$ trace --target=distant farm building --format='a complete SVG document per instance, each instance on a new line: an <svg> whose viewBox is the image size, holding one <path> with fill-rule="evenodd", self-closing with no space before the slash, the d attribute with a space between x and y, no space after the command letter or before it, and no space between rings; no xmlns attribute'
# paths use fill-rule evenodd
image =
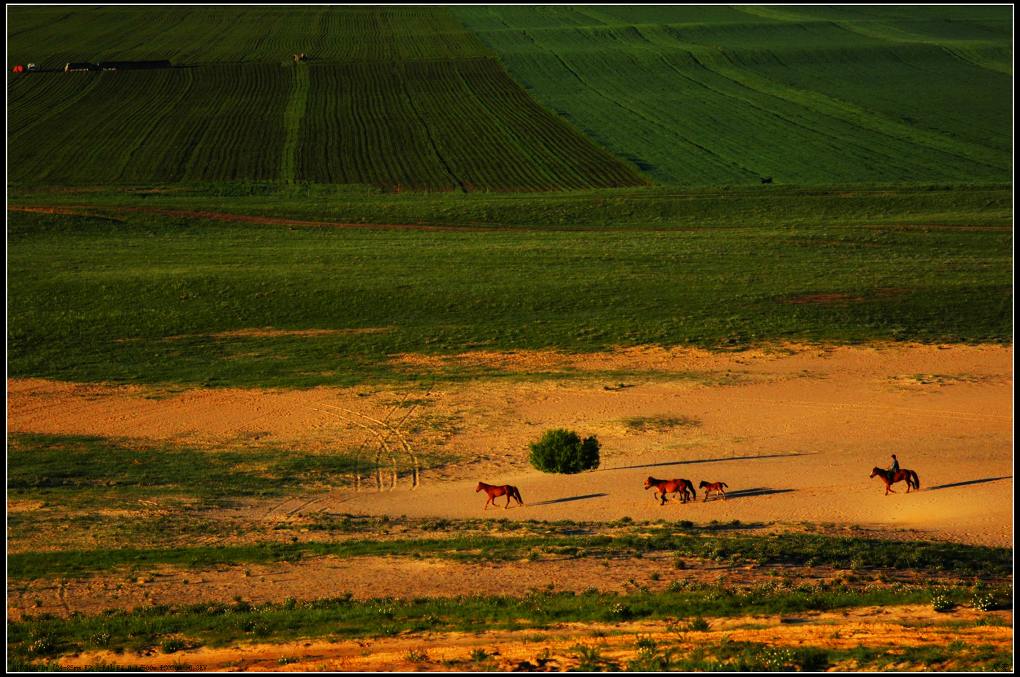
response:
<svg viewBox="0 0 1020 677"><path fill-rule="evenodd" d="M171 68L173 64L168 60L144 60L140 61L105 61L99 62L98 67L103 70L135 70L154 69Z"/></svg>
<svg viewBox="0 0 1020 677"><path fill-rule="evenodd" d="M70 62L65 65L64 72L77 72L98 70L100 68L95 64L84 62Z"/></svg>

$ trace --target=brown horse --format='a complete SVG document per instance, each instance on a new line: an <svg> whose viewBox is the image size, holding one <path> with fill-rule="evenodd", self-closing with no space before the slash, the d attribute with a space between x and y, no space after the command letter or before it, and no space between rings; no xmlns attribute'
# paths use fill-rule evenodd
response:
<svg viewBox="0 0 1020 677"><path fill-rule="evenodd" d="M911 487L915 490L919 490L919 480L917 475L914 471L906 469L901 469L892 471L874 467L869 479L877 476L881 477L885 485L886 489L885 496L891 491L897 493L891 489L891 485L901 481L906 481L908 488L906 493L910 493Z"/></svg>
<svg viewBox="0 0 1020 677"><path fill-rule="evenodd" d="M710 493L715 492L721 494L724 499L726 498L724 487L728 488L728 485L722 482L709 483L703 480L699 483L699 488L705 488L705 496L704 501L707 501Z"/></svg>
<svg viewBox="0 0 1020 677"><path fill-rule="evenodd" d="M523 506L524 504L519 491L515 486L509 485L490 485L483 482L479 482L476 488L476 493L483 490L487 493L488 497L484 510L487 509L491 502L495 506L494 499L505 495L507 498L507 502L504 508L508 508L512 498L517 501L519 505Z"/></svg>
<svg viewBox="0 0 1020 677"><path fill-rule="evenodd" d="M651 487L655 487L655 492L653 492L660 501L660 505L665 505L667 493L679 494L682 504L696 498L696 491L691 481L686 479L679 479L663 480L654 478L650 476L645 481L644 486L646 490Z"/></svg>

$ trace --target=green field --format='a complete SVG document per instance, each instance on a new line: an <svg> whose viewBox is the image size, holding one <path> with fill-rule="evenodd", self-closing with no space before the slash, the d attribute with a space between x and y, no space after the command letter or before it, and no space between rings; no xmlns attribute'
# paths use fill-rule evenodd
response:
<svg viewBox="0 0 1020 677"><path fill-rule="evenodd" d="M1011 170L1011 31L1008 8L934 8L610 7L477 7L460 8L394 7L227 8L223 7L12 8L8 66L29 61L55 69L69 61L117 59L171 59L178 68L158 72L50 73L9 76L9 181L14 185L125 185L213 181L268 181L363 185L395 191L538 191L633 186L651 181L686 187L757 184L761 176L798 186L1008 182ZM289 56L299 51L312 60L294 66Z"/></svg>
<svg viewBox="0 0 1020 677"><path fill-rule="evenodd" d="M779 183L811 184L885 182L1007 180L1011 172L1011 77L1008 70L1012 32L1008 7L944 8L598 7L475 7L456 8L456 15L498 53L512 75L546 106L567 118L602 145L639 166L657 182L686 185L751 184L768 175Z"/></svg>
<svg viewBox="0 0 1020 677"><path fill-rule="evenodd" d="M1011 335L1011 229L1007 226L861 227L857 225L744 225L732 222L723 227L592 230L584 233L537 229L448 232L300 227L217 221L112 210L110 216L75 216L9 212L9 374L71 380L291 386L466 377L470 372L438 374L400 370L390 362L397 352L447 353L473 349L561 349L581 351L638 344L736 346L779 340L846 341L890 340L957 341L1008 341ZM318 336L216 336L223 331L260 328L341 330Z"/></svg>

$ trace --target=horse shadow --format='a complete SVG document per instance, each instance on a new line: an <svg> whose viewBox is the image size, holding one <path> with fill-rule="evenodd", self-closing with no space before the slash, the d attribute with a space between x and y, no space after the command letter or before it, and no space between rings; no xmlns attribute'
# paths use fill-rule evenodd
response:
<svg viewBox="0 0 1020 677"><path fill-rule="evenodd" d="M771 454L751 456L737 456L706 459L685 460L671 461L639 465L625 466L604 469L603 471L622 470L659 467L661 466L686 465L732 461L749 460L759 460L777 458L791 458L801 456L813 455L818 452L796 452L798 453L775 454Z"/></svg>
<svg viewBox="0 0 1020 677"><path fill-rule="evenodd" d="M726 500L777 494L789 493L795 491L794 489L776 489L761 487L756 488L729 491L725 494ZM720 500L720 497L714 496L711 500Z"/></svg>
<svg viewBox="0 0 1020 677"><path fill-rule="evenodd" d="M602 492L604 493L598 493L553 499L528 504L526 505L535 506L548 505L582 500L607 496L609 494Z"/></svg>
<svg viewBox="0 0 1020 677"><path fill-rule="evenodd" d="M1012 479L1012 476L1001 476L999 477L994 477L971 480L951 483L933 486L926 489L928 491L979 484L1003 480Z"/></svg>

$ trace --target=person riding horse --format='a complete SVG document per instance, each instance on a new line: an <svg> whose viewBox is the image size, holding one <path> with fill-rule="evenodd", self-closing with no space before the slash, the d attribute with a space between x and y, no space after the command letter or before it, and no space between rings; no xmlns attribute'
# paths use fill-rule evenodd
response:
<svg viewBox="0 0 1020 677"><path fill-rule="evenodd" d="M912 470L899 468L898 460L895 455L892 455L893 463L889 469L882 469L878 467L873 468L870 478L881 477L885 485L885 495L896 492L890 488L894 484L904 480L907 484L907 494L912 490L919 490L920 486L917 473Z"/></svg>

